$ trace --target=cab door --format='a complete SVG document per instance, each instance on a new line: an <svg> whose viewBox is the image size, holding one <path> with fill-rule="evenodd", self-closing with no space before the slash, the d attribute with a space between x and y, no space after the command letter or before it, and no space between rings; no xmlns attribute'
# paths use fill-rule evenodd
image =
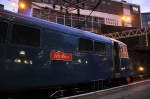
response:
<svg viewBox="0 0 150 99"><path fill-rule="evenodd" d="M115 42L113 42L113 64L114 66L115 78L120 78L121 76L121 70L120 67L121 69L121 64L120 51L120 47L119 43Z"/></svg>
<svg viewBox="0 0 150 99"><path fill-rule="evenodd" d="M131 70L130 65L130 59L128 55L127 46L122 44L120 44L120 51L121 65L121 75L122 77L126 77L131 76L131 73L130 68Z"/></svg>

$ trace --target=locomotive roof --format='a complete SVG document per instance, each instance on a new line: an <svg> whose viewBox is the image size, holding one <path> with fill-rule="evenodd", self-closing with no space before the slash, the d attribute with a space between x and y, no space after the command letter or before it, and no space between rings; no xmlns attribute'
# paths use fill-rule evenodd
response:
<svg viewBox="0 0 150 99"><path fill-rule="evenodd" d="M48 21L33 17L27 16L20 14L12 12L5 10L0 9L0 17L6 20L16 22L14 23L21 24L34 27L43 28L50 29L56 31L63 32L68 34L75 35L81 37L85 37L89 39L98 40L107 42L111 42L111 39L107 37L100 35L96 34L86 31L74 28L60 24L59 24L52 22Z"/></svg>
<svg viewBox="0 0 150 99"><path fill-rule="evenodd" d="M117 42L126 46L126 44L118 40L111 38L110 38L112 41Z"/></svg>

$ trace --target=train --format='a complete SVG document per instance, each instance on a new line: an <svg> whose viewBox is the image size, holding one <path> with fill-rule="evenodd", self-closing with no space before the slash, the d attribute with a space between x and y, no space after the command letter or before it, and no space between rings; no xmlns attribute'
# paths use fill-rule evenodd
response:
<svg viewBox="0 0 150 99"><path fill-rule="evenodd" d="M28 16L1 9L0 10L0 93L11 91L33 89L48 88L59 89L63 88L67 86L66 88L74 86L73 88L83 85L84 86L90 86L91 89L96 89L99 85L102 89L108 85L108 82L117 82L132 83L132 77L130 67L130 60L127 49L127 45L117 40L113 39L97 34L67 26L44 20ZM95 86L91 88L92 85L95 84Z"/></svg>

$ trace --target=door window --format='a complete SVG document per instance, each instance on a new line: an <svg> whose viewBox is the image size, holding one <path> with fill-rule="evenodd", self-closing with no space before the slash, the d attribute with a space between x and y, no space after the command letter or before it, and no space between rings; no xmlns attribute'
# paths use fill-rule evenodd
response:
<svg viewBox="0 0 150 99"><path fill-rule="evenodd" d="M120 57L128 57L127 49L125 45L120 45Z"/></svg>

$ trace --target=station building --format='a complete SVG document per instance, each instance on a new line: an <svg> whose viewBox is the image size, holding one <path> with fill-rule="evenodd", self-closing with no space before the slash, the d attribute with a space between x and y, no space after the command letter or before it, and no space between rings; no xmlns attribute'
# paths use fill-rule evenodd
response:
<svg viewBox="0 0 150 99"><path fill-rule="evenodd" d="M150 27L150 12L146 12L148 13L141 13L142 17L142 24L143 28L146 27Z"/></svg>
<svg viewBox="0 0 150 99"><path fill-rule="evenodd" d="M101 2L98 0L19 0L19 4L23 3L28 6L26 6L23 8L19 7L18 10L18 12L26 15L35 17L50 21L69 26L77 28L96 33L98 32L98 28L101 27L101 24L114 26L118 26L131 27L140 28L142 27L141 18L140 6L136 4L129 3L125 1L107 0L101 0Z"/></svg>

